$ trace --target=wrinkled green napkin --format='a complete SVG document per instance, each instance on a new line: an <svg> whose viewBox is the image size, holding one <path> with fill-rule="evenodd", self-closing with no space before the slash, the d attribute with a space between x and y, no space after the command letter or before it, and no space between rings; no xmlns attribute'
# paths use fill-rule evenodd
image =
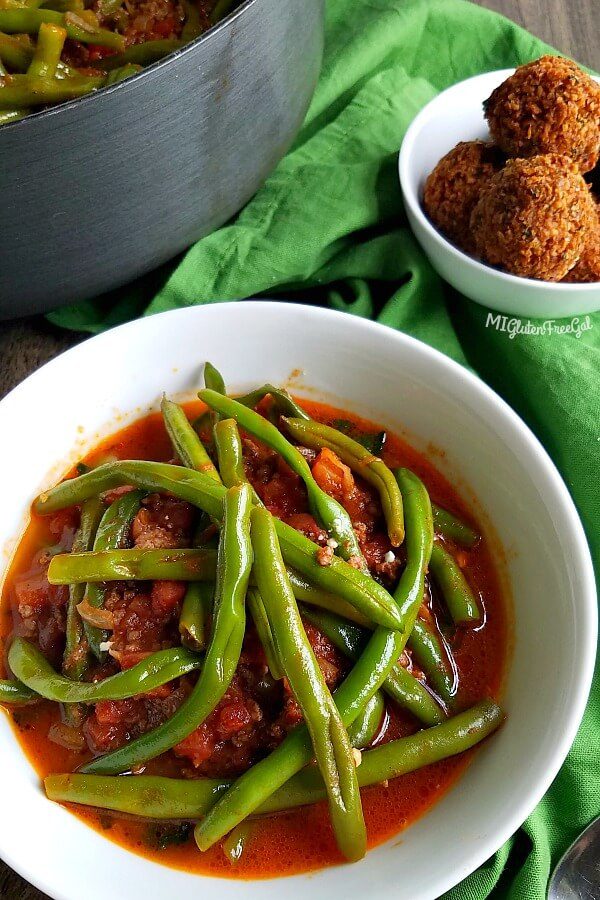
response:
<svg viewBox="0 0 600 900"><path fill-rule="evenodd" d="M256 196L231 224L200 241L175 263L113 295L53 313L50 320L65 327L96 332L137 316L188 305L264 295L323 304L382 322L427 342L477 372L517 410L542 441L562 473L578 507L591 545L597 571L600 565L598 462L600 454L600 313L590 317L590 328L580 334L510 335L486 324L487 310L465 300L440 283L410 234L402 207L396 172L397 152L408 124L423 104L452 83L481 72L515 65L539 56L549 48L507 20L460 0L328 0L327 41L323 73L303 129L292 149ZM491 897L543 900L552 865L576 835L600 810L600 683L597 676L582 728L567 760L549 792L520 830L482 867L448 895L452 900Z"/></svg>

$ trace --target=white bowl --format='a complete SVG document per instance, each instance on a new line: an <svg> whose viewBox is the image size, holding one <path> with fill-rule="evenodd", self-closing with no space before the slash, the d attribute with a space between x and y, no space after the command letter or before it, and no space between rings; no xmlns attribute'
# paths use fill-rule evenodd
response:
<svg viewBox="0 0 600 900"><path fill-rule="evenodd" d="M442 157L461 141L490 139L482 104L495 88L513 73L515 69L506 69L472 77L445 90L425 106L412 122L405 135L399 155L399 176L408 219L415 235L436 271L457 290L476 302L511 315L531 316L546 319L577 316L600 309L600 283L578 284L544 282L511 275L479 261L460 250L444 237L429 220L421 205L422 192L427 177Z"/></svg>
<svg viewBox="0 0 600 900"><path fill-rule="evenodd" d="M539 442L509 407L477 378L424 343L360 318L301 305L246 302L189 308L139 320L83 342L34 373L0 403L0 433L13 437L4 441L0 541L7 547L4 566L27 520L30 501L43 488L55 483L74 461L99 439L158 405L162 393L194 397L204 360L214 360L233 389L243 391L266 381L282 383L298 368L304 374L291 383L297 392L331 401L405 435L418 448L440 447L446 453L433 461L459 483L463 496L477 496L484 521L491 521L506 552L506 573L514 596L515 638L504 700L508 718L501 730L483 746L461 780L423 817L400 836L371 851L362 862L280 880L238 882L196 876L157 865L122 849L89 828L62 807L47 801L4 716L0 716L0 856L23 876L57 900L104 900L107 895L134 900L195 899L214 900L280 900L282 888L289 900L337 900L361 894L375 900L433 900L483 863L522 823L552 782L572 743L586 704L595 655L597 620L593 570L582 527L566 487Z"/></svg>

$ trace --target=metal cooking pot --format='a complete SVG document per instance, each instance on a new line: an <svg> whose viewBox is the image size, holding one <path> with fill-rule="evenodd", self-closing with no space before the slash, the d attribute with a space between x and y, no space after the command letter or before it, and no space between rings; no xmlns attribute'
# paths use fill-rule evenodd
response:
<svg viewBox="0 0 600 900"><path fill-rule="evenodd" d="M248 201L292 143L304 117L318 77L323 49L324 0L247 0L231 16L191 44L122 83L0 128L0 319L38 312L104 292L150 271L226 221Z"/></svg>

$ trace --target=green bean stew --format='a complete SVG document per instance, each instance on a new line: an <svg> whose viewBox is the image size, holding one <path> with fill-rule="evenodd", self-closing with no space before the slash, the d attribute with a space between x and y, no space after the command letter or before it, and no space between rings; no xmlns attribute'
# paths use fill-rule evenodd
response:
<svg viewBox="0 0 600 900"><path fill-rule="evenodd" d="M229 13L239 0L0 0L0 126L17 121L33 111L74 99L135 75L141 68L154 62L192 41Z"/></svg>
<svg viewBox="0 0 600 900"><path fill-rule="evenodd" d="M63 803L112 840L142 855L190 871L240 879L290 874L357 859L425 813L463 772L475 747L500 725L504 716L496 701L501 687L508 623L490 548L453 488L425 457L379 427L341 410L291 397L282 386L260 385L236 403L219 371L209 365L201 400L180 405L165 397L161 410L123 429L87 456L62 484L39 495L4 586L0 608L0 644L4 649L0 701L52 801ZM42 79L51 50L57 66L61 45L43 28L48 54L31 49ZM103 15L119 20L120 5L101 0Z"/></svg>

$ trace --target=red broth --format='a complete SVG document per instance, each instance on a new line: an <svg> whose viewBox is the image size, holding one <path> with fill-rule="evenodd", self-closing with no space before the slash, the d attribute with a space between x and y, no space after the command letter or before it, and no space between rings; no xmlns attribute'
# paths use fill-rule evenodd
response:
<svg viewBox="0 0 600 900"><path fill-rule="evenodd" d="M255 822L250 840L239 862L233 867L218 845L200 854L187 825L141 821L107 812L71 807L73 813L113 841L156 862L193 872L232 878L251 879L288 875L342 863L331 829L326 804L322 803ZM509 627L507 611L490 548L482 539L469 551L452 546L483 611L482 623L476 628L457 631L449 639L459 673L460 685L456 707L462 710L485 697L498 697L507 655ZM449 789L466 768L474 751L361 791L370 848L398 834L429 809ZM0 607L0 645L4 656L12 635L22 626L18 610L19 585L40 579L40 590L54 590L54 606L61 610L66 599L66 588L48 588L39 565L40 550L58 542L68 548L77 524L76 515L67 510L59 516L46 519L33 515L5 580ZM50 727L61 720L57 704L45 703L6 710L20 745L41 778L50 773L73 771L93 756L88 747L77 751L65 749L47 738ZM84 462L97 463L107 457L170 461L173 452L159 414L151 414L116 433L89 454ZM473 516L452 485L439 473L430 460L388 432L382 455L390 467L409 466L425 483L433 500L476 527ZM302 400L311 417L330 424L349 423L360 432L373 433L379 431L374 424L328 406ZM419 727L415 720L388 700L386 722L377 738L377 743L414 732ZM146 773L181 776L183 761L170 753L148 763ZM60 638L54 633L61 623L43 622L43 636L55 665L59 665ZM203 408L196 402L185 407L191 419ZM287 494L282 500L272 499L277 513L277 502L290 504Z"/></svg>

